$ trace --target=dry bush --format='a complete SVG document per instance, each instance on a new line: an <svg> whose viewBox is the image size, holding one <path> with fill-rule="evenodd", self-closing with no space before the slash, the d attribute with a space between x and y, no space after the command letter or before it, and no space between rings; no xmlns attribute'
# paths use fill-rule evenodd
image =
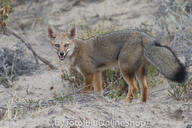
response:
<svg viewBox="0 0 192 128"><path fill-rule="evenodd" d="M157 3L159 6L159 8L155 15L154 20L155 18L155 23L152 28L157 37L160 37L160 40L164 43L168 45L170 45L171 48L179 54L179 55L183 53L183 55L189 55L188 50L191 49L192 39L192 17L192 13L186 11L186 6L188 5L187 1L185 2L181 0L176 1L170 0L159 0L161 1L157 1Z"/></svg>
<svg viewBox="0 0 192 128"><path fill-rule="evenodd" d="M12 86L12 82L19 76L25 74L30 74L34 71L38 69L38 65L27 58L25 56L22 49L20 48L15 49L17 50L13 50L6 48L1 48L0 51L0 84L4 85L5 88Z"/></svg>
<svg viewBox="0 0 192 128"><path fill-rule="evenodd" d="M151 26L153 27L150 29L158 36L161 43L168 45L174 50L177 55L177 56L182 58L182 63L183 61L188 69L189 69L192 64L192 24L192 2L187 0L162 0L158 1L156 0L156 4L157 3L159 7L157 12L154 18L155 20L155 24ZM170 83L171 90L169 90L170 95L174 96L177 99L183 99L183 96L189 95L186 97L190 97L192 88L191 79L190 79L185 83L181 84L177 84L172 82L168 82Z"/></svg>

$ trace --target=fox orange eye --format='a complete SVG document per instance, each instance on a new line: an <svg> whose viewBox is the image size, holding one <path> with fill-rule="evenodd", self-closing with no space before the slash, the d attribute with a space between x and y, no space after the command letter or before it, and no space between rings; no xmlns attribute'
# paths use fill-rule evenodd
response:
<svg viewBox="0 0 192 128"><path fill-rule="evenodd" d="M59 44L55 44L55 47L59 48L61 46Z"/></svg>
<svg viewBox="0 0 192 128"><path fill-rule="evenodd" d="M68 47L69 45L70 44L65 44L64 47Z"/></svg>

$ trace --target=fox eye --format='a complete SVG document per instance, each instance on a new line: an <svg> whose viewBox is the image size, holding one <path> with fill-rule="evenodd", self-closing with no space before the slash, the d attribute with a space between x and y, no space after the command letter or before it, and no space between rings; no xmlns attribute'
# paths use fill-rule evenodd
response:
<svg viewBox="0 0 192 128"><path fill-rule="evenodd" d="M59 44L55 44L55 47L59 48L61 46Z"/></svg>
<svg viewBox="0 0 192 128"><path fill-rule="evenodd" d="M69 45L70 44L65 44L64 47L68 47Z"/></svg>

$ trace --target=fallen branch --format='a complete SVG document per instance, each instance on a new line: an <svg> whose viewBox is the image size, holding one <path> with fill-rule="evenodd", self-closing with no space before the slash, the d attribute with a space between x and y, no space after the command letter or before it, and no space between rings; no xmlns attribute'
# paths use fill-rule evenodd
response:
<svg viewBox="0 0 192 128"><path fill-rule="evenodd" d="M9 33L17 38L23 42L21 43L24 43L27 48L31 51L35 58L36 62L38 62L38 60L36 59L38 59L43 62L43 63L47 65L52 69L58 69L53 65L49 62L49 61L42 57L37 54L34 50L31 45L27 40L22 37L17 33L13 30L7 27L6 29L8 34Z"/></svg>

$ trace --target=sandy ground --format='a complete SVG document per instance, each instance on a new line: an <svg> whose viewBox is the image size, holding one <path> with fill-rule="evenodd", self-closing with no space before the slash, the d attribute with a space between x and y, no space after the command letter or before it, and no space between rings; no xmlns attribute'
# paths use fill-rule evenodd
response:
<svg viewBox="0 0 192 128"><path fill-rule="evenodd" d="M168 95L169 86L166 80L162 78L163 82L150 89L148 101L147 103L140 102L140 98L134 99L133 103L126 104L122 101L114 101L105 97L105 100L100 101L94 98L92 94L88 95L83 95L73 92L74 90L67 81L62 81L60 68L54 71L42 64L39 70L29 75L20 76L18 80L14 82L14 86L11 88L4 88L4 86L0 86L0 105L7 109L0 122L0 128L61 128L59 127L68 128L129 128L139 127L162 128L190 128L192 124L192 107L190 111L190 101L178 101ZM104 1L88 0L78 3L74 1L64 0L46 0L46 1L40 0L40 4L34 2L16 5L9 21L9 26L19 31L18 28L22 28L21 33L24 34L31 43L35 50L42 56L49 60L58 67L60 67L54 50L48 42L47 31L48 24L58 25L61 29L67 27L70 23L77 24L77 28L81 25L95 26L96 24L100 23L103 16L107 17L106 23L111 23L118 26L121 28L132 28L139 27L141 23L153 23L152 16L156 9L155 5L149 1L129 0L106 0ZM14 49L15 44L20 43L20 41L11 36L0 35L0 47L6 47ZM72 93L74 94L67 97L62 101L57 101L53 100L55 95L64 95ZM26 53L32 60L33 58L30 52L26 49Z"/></svg>

